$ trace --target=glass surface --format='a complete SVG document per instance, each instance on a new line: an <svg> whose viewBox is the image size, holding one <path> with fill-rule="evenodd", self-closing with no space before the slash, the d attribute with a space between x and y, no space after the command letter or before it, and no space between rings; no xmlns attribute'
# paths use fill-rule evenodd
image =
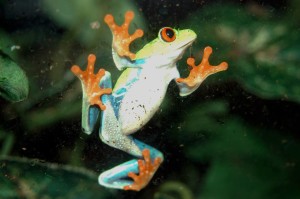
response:
<svg viewBox="0 0 300 199"><path fill-rule="evenodd" d="M190 199L230 199L234 198L253 199L300 198L300 154L299 120L300 115L300 0L232 0L228 1L180 0L110 0L75 0L71 1L49 0L5 0L0 3L0 198L69 198L92 199L97 198ZM182 77L188 77L189 69L186 63L187 58L191 56L195 58L197 64L201 61L204 47L211 46L213 51L210 61L213 66L225 61L229 63L228 70L208 77L195 92L185 97L180 97L178 88L174 80L170 83L165 98L158 111L145 126L131 136L160 150L164 155L164 161L148 185L139 192L108 189L98 184L98 175L102 172L136 157L107 145L99 140L100 117L92 134L88 135L83 132L81 125L82 88L79 80L70 70L75 63L82 68L86 67L88 54L94 53L97 57L95 71L101 68L111 72L113 86L121 73L115 66L111 53L112 38L110 30L104 22L104 16L109 13L115 17L118 24L123 22L125 13L129 10L133 11L135 16L130 26L130 34L140 27L144 32L144 36L130 44L130 50L136 53L146 44L157 37L159 29L165 26L180 29L192 29L197 34L197 38L191 48L187 49L178 64L178 69Z"/></svg>

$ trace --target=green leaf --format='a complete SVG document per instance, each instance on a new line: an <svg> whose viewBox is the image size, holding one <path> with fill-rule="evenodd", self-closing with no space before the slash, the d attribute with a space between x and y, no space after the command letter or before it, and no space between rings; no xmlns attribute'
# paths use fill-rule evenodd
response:
<svg viewBox="0 0 300 199"><path fill-rule="evenodd" d="M43 0L43 10L56 22L60 25L68 29L70 32L68 35L68 39L77 38L83 45L90 46L96 45L98 48L100 43L101 45L108 42L107 46L110 46L111 40L111 34L108 27L104 22L104 16L107 14L112 14L116 17L116 22L120 24L124 22L124 15L126 11L131 10L135 11L135 17L133 23L132 28L137 25L137 27L144 29L144 19L139 13L137 8L132 1L124 0L123 1L115 0L108 1L104 0L87 0L83 1L79 0L73 0L71 4L69 1L51 0Z"/></svg>
<svg viewBox="0 0 300 199"><path fill-rule="evenodd" d="M215 75L208 80L218 78L223 79L226 77L238 81L244 88L258 96L269 99L286 99L292 101L300 102L300 89L299 85L300 77L300 42L299 31L289 22L287 17L276 18L271 11L266 9L259 12L253 9L242 8L238 6L227 4L221 6L217 5L207 6L200 11L193 14L189 19L185 20L184 27L191 27L198 35L199 42L193 45L194 56L200 61L201 53L203 48L208 45L212 46L214 50L210 63L218 63L222 61L227 61L230 68L226 71Z"/></svg>
<svg viewBox="0 0 300 199"><path fill-rule="evenodd" d="M186 130L185 137L194 137L199 133L203 134L206 139L195 141L186 147L186 154L192 161L201 163L205 162L210 165L205 178L201 198L205 199L216 198L228 199L233 198L245 198L243 199L260 198L298 198L300 194L298 186L300 177L299 167L300 159L298 152L300 149L300 143L294 138L276 130L268 130L255 127L249 125L240 119L227 115L224 108L215 108L222 107L221 102L211 102L190 110L190 114L186 119L186 124L182 128Z"/></svg>
<svg viewBox="0 0 300 199"><path fill-rule="evenodd" d="M100 198L98 199L108 198L110 195L105 189L98 185L97 178L97 174L85 169L66 166L51 163L43 163L38 160L21 158L3 157L0 160L0 198L66 198L79 199Z"/></svg>
<svg viewBox="0 0 300 199"><path fill-rule="evenodd" d="M180 182L174 181L167 181L159 187L158 191L155 193L154 198L155 199L193 199L194 197L190 189L184 184Z"/></svg>
<svg viewBox="0 0 300 199"><path fill-rule="evenodd" d="M12 102L16 102L21 101L27 98L29 90L28 81L27 77L24 71L11 59L5 54L0 51L0 96L7 100Z"/></svg>
<svg viewBox="0 0 300 199"><path fill-rule="evenodd" d="M0 128L0 156L8 155L10 152L12 150L15 138L14 134L12 132L8 131L6 131Z"/></svg>

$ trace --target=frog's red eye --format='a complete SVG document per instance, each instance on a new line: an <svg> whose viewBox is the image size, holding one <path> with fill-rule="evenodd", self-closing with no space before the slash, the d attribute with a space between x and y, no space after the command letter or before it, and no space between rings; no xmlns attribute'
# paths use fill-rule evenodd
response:
<svg viewBox="0 0 300 199"><path fill-rule="evenodd" d="M163 41L167 42L171 42L175 40L176 39L176 35L175 31L171 28L167 27L162 28L159 32L159 36Z"/></svg>

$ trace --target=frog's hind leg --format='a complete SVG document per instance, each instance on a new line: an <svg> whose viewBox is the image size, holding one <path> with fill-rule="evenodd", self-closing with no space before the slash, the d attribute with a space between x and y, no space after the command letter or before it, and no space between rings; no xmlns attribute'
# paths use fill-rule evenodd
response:
<svg viewBox="0 0 300 199"><path fill-rule="evenodd" d="M141 155L141 159L134 159L124 163L102 173L99 177L99 184L100 184L106 187L119 189L139 191L147 185L152 178L158 168L163 160L163 154L158 150L135 139L132 139L132 142L139 147L142 152Z"/></svg>
<svg viewBox="0 0 300 199"><path fill-rule="evenodd" d="M113 147L124 151L141 159L140 160L136 159L131 160L102 173L99 177L99 183L105 187L138 191L147 185L163 160L163 156L161 152L152 147L145 144L129 136L122 134L121 125L118 119L119 118L118 113L120 102L126 92L121 90L113 93L112 95L102 95L101 100L105 106L107 108L101 112L101 127L99 131L100 139L105 143ZM100 88L111 88L111 79L109 73L105 71L105 76L100 80Z"/></svg>

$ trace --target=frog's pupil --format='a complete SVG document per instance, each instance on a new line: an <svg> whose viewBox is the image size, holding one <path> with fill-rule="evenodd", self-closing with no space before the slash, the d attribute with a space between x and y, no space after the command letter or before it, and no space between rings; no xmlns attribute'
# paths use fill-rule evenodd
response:
<svg viewBox="0 0 300 199"><path fill-rule="evenodd" d="M166 30L166 34L169 38L173 38L174 34L174 31L172 29L168 29Z"/></svg>

